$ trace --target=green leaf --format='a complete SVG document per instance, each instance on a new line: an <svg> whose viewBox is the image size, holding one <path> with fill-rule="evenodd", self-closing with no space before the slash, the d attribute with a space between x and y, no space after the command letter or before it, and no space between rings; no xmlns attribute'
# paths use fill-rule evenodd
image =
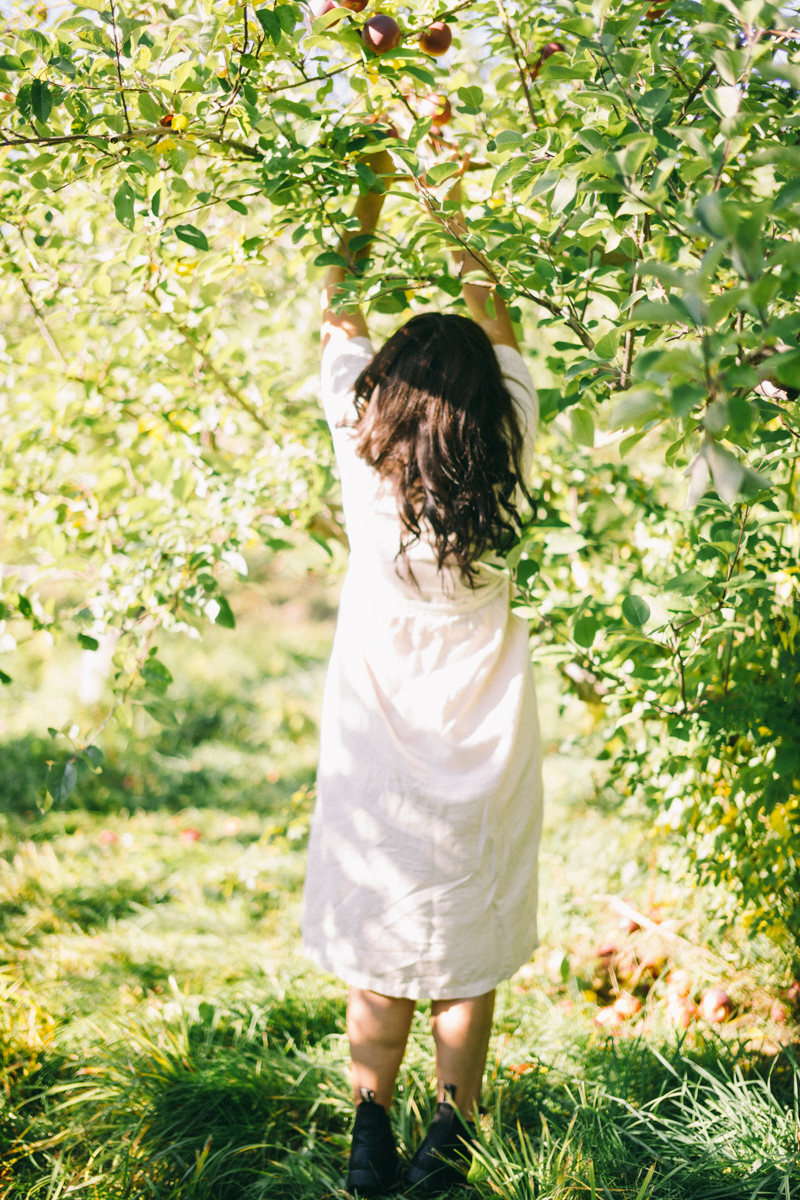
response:
<svg viewBox="0 0 800 1200"><path fill-rule="evenodd" d="M174 226L174 231L178 239L198 250L203 251L209 251L209 244L204 233L193 225L187 224L183 224Z"/></svg>
<svg viewBox="0 0 800 1200"><path fill-rule="evenodd" d="M77 768L74 761L70 760L65 765L62 773L55 785L48 788L53 798L54 802L59 803L67 799L74 789L77 783Z"/></svg>
<svg viewBox="0 0 800 1200"><path fill-rule="evenodd" d="M96 651L99 647L99 641L91 636L80 632L77 639L82 648L91 651Z"/></svg>
<svg viewBox="0 0 800 1200"><path fill-rule="evenodd" d="M30 102L32 111L37 120L46 125L53 107L51 90L46 80L34 79L31 83Z"/></svg>
<svg viewBox="0 0 800 1200"><path fill-rule="evenodd" d="M295 7L291 4L278 4L274 9L283 30L288 33L292 32L297 22L298 17Z"/></svg>
<svg viewBox="0 0 800 1200"><path fill-rule="evenodd" d="M622 603L622 613L626 620L632 625L636 627L641 627L647 622L650 616L650 608L646 601L641 597L637 595L629 594L624 599Z"/></svg>
<svg viewBox="0 0 800 1200"><path fill-rule="evenodd" d="M457 93L459 99L463 105L473 112L479 111L483 103L484 97L482 89L476 86L469 86L467 87L459 87Z"/></svg>
<svg viewBox="0 0 800 1200"><path fill-rule="evenodd" d="M139 165L151 178L156 176L158 169L158 164L152 157L143 150L137 149L128 155L127 162Z"/></svg>
<svg viewBox="0 0 800 1200"><path fill-rule="evenodd" d="M593 449L595 437L595 428L592 416L586 409L576 406L569 411L572 437L579 444Z"/></svg>
<svg viewBox="0 0 800 1200"><path fill-rule="evenodd" d="M428 87L433 87L436 81L434 75L429 71L415 65L404 63L402 69L404 73L409 75L421 82Z"/></svg>
<svg viewBox="0 0 800 1200"><path fill-rule="evenodd" d="M120 224L132 232L134 228L134 208L135 194L129 182L125 180L115 194L114 199L114 208L116 217Z"/></svg>
<svg viewBox="0 0 800 1200"><path fill-rule="evenodd" d="M686 597L694 595L702 591L711 581L693 568L669 580L664 586L664 591L675 591L680 595Z"/></svg>
<svg viewBox="0 0 800 1200"><path fill-rule="evenodd" d="M775 374L779 381L792 388L800 390L800 351L793 351L772 356L768 361L768 369Z"/></svg>
<svg viewBox="0 0 800 1200"><path fill-rule="evenodd" d="M499 168L495 175L492 185L492 192L496 191L528 165L528 160L527 156L516 156L505 163Z"/></svg>
<svg viewBox="0 0 800 1200"><path fill-rule="evenodd" d="M596 635L600 628L600 624L593 615L585 615L578 618L575 622L573 629L573 637L575 642L583 648L588 649L593 645Z"/></svg>
<svg viewBox="0 0 800 1200"><path fill-rule="evenodd" d="M85 748L84 753L85 755L95 767L99 766L104 757L102 750L95 745L90 745Z"/></svg>
<svg viewBox="0 0 800 1200"><path fill-rule="evenodd" d="M9 685L13 682L12 677L5 673L4 671L0 670L0 684L5 686Z"/></svg>
<svg viewBox="0 0 800 1200"><path fill-rule="evenodd" d="M236 625L235 616L228 601L224 596L221 595L216 597L219 607L219 611L215 619L215 624L227 629L235 629Z"/></svg>
<svg viewBox="0 0 800 1200"><path fill-rule="evenodd" d="M164 701L158 700L149 701L143 705L145 711L161 724L165 726L177 726L179 723L171 705Z"/></svg>
<svg viewBox="0 0 800 1200"><path fill-rule="evenodd" d="M140 114L145 121L152 125L157 125L160 120L165 114L166 110L155 101L148 92L142 92L138 94L137 104Z"/></svg>
<svg viewBox="0 0 800 1200"><path fill-rule="evenodd" d="M173 678L167 667L156 658L151 656L146 660L141 669L141 673L147 689L159 695L164 695Z"/></svg>
<svg viewBox="0 0 800 1200"><path fill-rule="evenodd" d="M274 44L278 45L281 39L282 33L282 29L280 20L276 12L271 9L265 8L256 10L256 16L264 31Z"/></svg>
<svg viewBox="0 0 800 1200"><path fill-rule="evenodd" d="M20 57L14 55L2 54L0 57L0 70L5 71L20 71L26 69Z"/></svg>
<svg viewBox="0 0 800 1200"><path fill-rule="evenodd" d="M48 40L44 35L35 30L25 30L18 34L19 38L35 49L45 62L49 62L52 56L52 49Z"/></svg>
<svg viewBox="0 0 800 1200"><path fill-rule="evenodd" d="M247 215L249 210L242 202L236 199L230 199L225 202L231 209L243 215Z"/></svg>
<svg viewBox="0 0 800 1200"><path fill-rule="evenodd" d="M426 174L428 179L436 186L454 175L458 173L459 167L457 163L443 163L435 165L428 170Z"/></svg>
<svg viewBox="0 0 800 1200"><path fill-rule="evenodd" d="M314 260L314 266L338 266L347 269L349 264L346 258L334 251L325 251L317 256Z"/></svg>

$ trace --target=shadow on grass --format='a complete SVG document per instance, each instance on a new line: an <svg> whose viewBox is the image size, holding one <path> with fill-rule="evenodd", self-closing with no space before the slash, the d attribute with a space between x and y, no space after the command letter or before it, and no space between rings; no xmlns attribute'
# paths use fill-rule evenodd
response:
<svg viewBox="0 0 800 1200"><path fill-rule="evenodd" d="M298 787L313 783L314 770L300 768L276 782L267 781L261 772L253 770L245 783L239 774L211 766L182 763L179 770L169 757L202 743L193 741L194 733L181 734L182 742L164 737L132 745L125 754L111 753L106 756L101 775L93 774L82 760L78 762L79 781L76 790L55 808L57 812L109 814L120 811L176 812L186 807L243 810L267 814L283 807ZM0 814L5 814L19 833L37 836L37 828L42 822L41 804L50 761L65 759L49 738L27 735L0 745ZM215 714L199 714L196 734L205 736L215 729Z"/></svg>

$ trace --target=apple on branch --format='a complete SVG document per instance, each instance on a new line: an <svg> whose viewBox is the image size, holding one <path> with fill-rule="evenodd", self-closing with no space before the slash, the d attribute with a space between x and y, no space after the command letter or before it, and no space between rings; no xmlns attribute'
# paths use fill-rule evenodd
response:
<svg viewBox="0 0 800 1200"><path fill-rule="evenodd" d="M540 50L536 59L532 65L531 70L531 79L534 80L538 77L542 66L549 57L556 53L566 53L564 45L558 42L547 42Z"/></svg>
<svg viewBox="0 0 800 1200"><path fill-rule="evenodd" d="M419 104L419 112L422 117L430 118L433 127L437 129L450 121L452 116L452 111L450 101L443 93L432 93L422 98Z"/></svg>
<svg viewBox="0 0 800 1200"><path fill-rule="evenodd" d="M446 54L452 42L452 32L448 24L442 21L435 21L421 35L419 41L420 49L426 54L433 57L438 57Z"/></svg>
<svg viewBox="0 0 800 1200"><path fill-rule="evenodd" d="M397 22L391 17L382 13L377 13L365 22L361 33L363 44L377 55L382 55L397 48L402 40L401 30Z"/></svg>

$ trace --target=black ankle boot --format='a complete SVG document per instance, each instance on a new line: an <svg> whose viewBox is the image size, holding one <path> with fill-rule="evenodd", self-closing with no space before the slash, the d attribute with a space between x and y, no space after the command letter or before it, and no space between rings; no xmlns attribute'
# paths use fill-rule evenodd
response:
<svg viewBox="0 0 800 1200"><path fill-rule="evenodd" d="M374 1101L374 1092L361 1088L362 1100L356 1111L346 1187L346 1191L366 1197L378 1196L390 1189L396 1181L398 1160L394 1137L386 1110Z"/></svg>
<svg viewBox="0 0 800 1200"><path fill-rule="evenodd" d="M470 1164L469 1145L477 1138L473 1122L466 1122L453 1103L455 1086L445 1085L447 1099L438 1103L436 1111L425 1138L419 1147L406 1173L405 1180L406 1184L414 1187L414 1195L430 1195L465 1182L465 1173L456 1164L465 1167Z"/></svg>

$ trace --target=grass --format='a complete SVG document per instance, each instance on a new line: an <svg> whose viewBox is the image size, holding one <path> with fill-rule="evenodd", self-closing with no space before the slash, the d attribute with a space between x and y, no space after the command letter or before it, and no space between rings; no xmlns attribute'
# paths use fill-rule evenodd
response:
<svg viewBox="0 0 800 1200"><path fill-rule="evenodd" d="M280 574L266 573L236 597L238 631L211 634L201 645L165 641L161 652L173 673L178 727L163 729L144 716L107 736L104 774L86 776L67 806L42 814L36 805L52 744L42 731L75 715L85 725L97 719L103 701L76 697L85 660L32 644L24 690L0 708L0 1072L0 1198L151 1197L155 1200L311 1200L342 1197L350 1123L343 985L313 970L297 951L305 840L312 803L316 721L336 602L329 576L315 550L286 558ZM792 962L779 949L714 925L712 896L687 889L664 854L613 798L591 799L591 714L575 701L560 711L556 676L540 675L549 808L542 852L542 944L531 963L500 989L478 1148L470 1172L471 1195L516 1200L756 1199L800 1196L795 1027L770 1020L770 1003L791 976ZM433 1066L425 1005L419 1006L393 1112L399 1143L410 1156L432 1112ZM670 1025L665 1001L678 968L693 993L722 980L737 1006L736 1016L721 1028L695 1021L685 1032ZM632 932L620 928L606 895L625 897L655 920ZM614 1026L597 1024L621 990L639 999L642 1012Z"/></svg>

